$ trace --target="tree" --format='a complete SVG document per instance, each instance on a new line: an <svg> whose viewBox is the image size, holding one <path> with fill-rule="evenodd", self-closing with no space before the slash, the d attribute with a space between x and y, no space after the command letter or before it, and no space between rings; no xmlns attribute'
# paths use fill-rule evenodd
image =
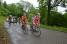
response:
<svg viewBox="0 0 67 44"><path fill-rule="evenodd" d="M0 15L5 16L7 16L9 12L9 10L4 8L2 5L0 8Z"/></svg>
<svg viewBox="0 0 67 44"><path fill-rule="evenodd" d="M46 20L47 12L47 8L46 3L47 5L46 0L38 0L39 4L39 10L41 17L41 24L46 24Z"/></svg>
<svg viewBox="0 0 67 44"><path fill-rule="evenodd" d="M7 4L5 0L4 3L0 0L0 1L2 4L0 7L0 15L6 16L12 14L10 15L19 16L23 13L23 6L21 4L17 3L18 4L13 3L11 4Z"/></svg>
<svg viewBox="0 0 67 44"><path fill-rule="evenodd" d="M27 12L29 12L30 7L31 9L32 4L26 1L21 0L20 3L23 7L23 10Z"/></svg>
<svg viewBox="0 0 67 44"><path fill-rule="evenodd" d="M50 25L62 26L66 25L65 24L64 20L65 22L63 15L57 12L53 11L51 11L51 16L49 24Z"/></svg>
<svg viewBox="0 0 67 44"><path fill-rule="evenodd" d="M39 7L42 8L42 6L47 7L48 7L48 11L47 20L47 24L49 24L50 20L49 22L51 15L50 16L51 12L51 11L54 7L58 6L62 6L65 7L65 0L38 0L39 2ZM43 9L42 11L44 11ZM41 10L41 9L40 8L40 10ZM44 15L45 15L45 14L44 13Z"/></svg>
<svg viewBox="0 0 67 44"><path fill-rule="evenodd" d="M65 7L65 0L48 0L48 17L47 15L48 20L47 24L49 24L50 20L49 22L50 17L50 13L51 9L57 6L61 6Z"/></svg>
<svg viewBox="0 0 67 44"><path fill-rule="evenodd" d="M16 5L14 4L9 4L11 5L7 5L9 6L9 10L12 15L15 15Z"/></svg>
<svg viewBox="0 0 67 44"><path fill-rule="evenodd" d="M5 16L7 16L9 12L10 11L6 8L7 6L6 1L3 3L2 1L4 0L0 0L0 15Z"/></svg>
<svg viewBox="0 0 67 44"><path fill-rule="evenodd" d="M17 8L16 7L17 11L16 9L17 16L19 16L23 15L23 6L19 3L16 4Z"/></svg>
<svg viewBox="0 0 67 44"><path fill-rule="evenodd" d="M4 0L0 0L0 7L2 5L2 1Z"/></svg>
<svg viewBox="0 0 67 44"><path fill-rule="evenodd" d="M5 0L3 4L4 8L7 8L7 4Z"/></svg>
<svg viewBox="0 0 67 44"><path fill-rule="evenodd" d="M32 5L29 10L29 13L33 13L32 14L36 13L37 10L32 6L34 5Z"/></svg>
<svg viewBox="0 0 67 44"><path fill-rule="evenodd" d="M65 13L64 16L65 23L65 27L67 27L67 13Z"/></svg>
<svg viewBox="0 0 67 44"><path fill-rule="evenodd" d="M10 14L14 15L15 16L19 16L23 14L23 6L19 3L16 4L12 3L14 4L9 4L8 7L9 12L10 10Z"/></svg>

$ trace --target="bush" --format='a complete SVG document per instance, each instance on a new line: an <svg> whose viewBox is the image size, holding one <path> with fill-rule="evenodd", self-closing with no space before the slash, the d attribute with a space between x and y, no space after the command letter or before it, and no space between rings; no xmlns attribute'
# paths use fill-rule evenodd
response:
<svg viewBox="0 0 67 44"><path fill-rule="evenodd" d="M7 16L9 12L6 8L2 7L0 7L0 15L5 16Z"/></svg>
<svg viewBox="0 0 67 44"><path fill-rule="evenodd" d="M62 32L66 32L67 34L67 28L62 27L54 26L42 25L42 23L40 27L43 28L50 30L58 31Z"/></svg>
<svg viewBox="0 0 67 44"><path fill-rule="evenodd" d="M64 16L65 23L65 27L67 27L67 13L66 13L62 16Z"/></svg>
<svg viewBox="0 0 67 44"><path fill-rule="evenodd" d="M65 24L63 15L57 12L52 11L50 17L49 21L49 25L54 26L52 25L60 26L64 26L64 24Z"/></svg>
<svg viewBox="0 0 67 44"><path fill-rule="evenodd" d="M40 7L40 12L41 20L41 24L46 24L47 20L46 22L47 12L47 8L46 7L42 7L41 9Z"/></svg>

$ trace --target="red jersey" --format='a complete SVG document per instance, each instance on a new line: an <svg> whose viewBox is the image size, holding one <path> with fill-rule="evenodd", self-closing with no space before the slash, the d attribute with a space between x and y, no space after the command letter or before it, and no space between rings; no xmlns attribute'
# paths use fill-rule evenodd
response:
<svg viewBox="0 0 67 44"><path fill-rule="evenodd" d="M38 24L40 23L40 17L38 16L34 16L33 19L33 24L37 25Z"/></svg>

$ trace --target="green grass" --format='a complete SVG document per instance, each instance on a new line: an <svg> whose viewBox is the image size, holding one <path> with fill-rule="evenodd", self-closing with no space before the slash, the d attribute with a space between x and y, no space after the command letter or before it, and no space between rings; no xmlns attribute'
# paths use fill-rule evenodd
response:
<svg viewBox="0 0 67 44"><path fill-rule="evenodd" d="M67 28L55 26L53 26L41 25L41 28L44 28L49 30L53 30L63 32L67 32Z"/></svg>
<svg viewBox="0 0 67 44"><path fill-rule="evenodd" d="M6 19L6 17L2 16L0 16L0 44L5 44L9 44L8 39L8 34L4 27L4 23ZM3 43L1 43L1 42L2 42Z"/></svg>

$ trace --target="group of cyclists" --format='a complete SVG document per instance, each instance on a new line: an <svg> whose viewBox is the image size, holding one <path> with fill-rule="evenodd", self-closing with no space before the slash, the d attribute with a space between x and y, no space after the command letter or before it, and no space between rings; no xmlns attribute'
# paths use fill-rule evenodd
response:
<svg viewBox="0 0 67 44"><path fill-rule="evenodd" d="M34 16L32 18L32 28L34 28L34 26L38 26L39 28L40 24L40 14L38 13L39 14L34 14ZM22 29L24 25L25 27L28 23L28 18L26 14L20 16L18 21L19 21L20 24L22 24L21 28L22 26ZM11 22L12 15L9 16L9 21Z"/></svg>
<svg viewBox="0 0 67 44"><path fill-rule="evenodd" d="M16 22L17 22L17 17L15 16L9 15L8 19L7 17L7 22L13 22L11 23Z"/></svg>

